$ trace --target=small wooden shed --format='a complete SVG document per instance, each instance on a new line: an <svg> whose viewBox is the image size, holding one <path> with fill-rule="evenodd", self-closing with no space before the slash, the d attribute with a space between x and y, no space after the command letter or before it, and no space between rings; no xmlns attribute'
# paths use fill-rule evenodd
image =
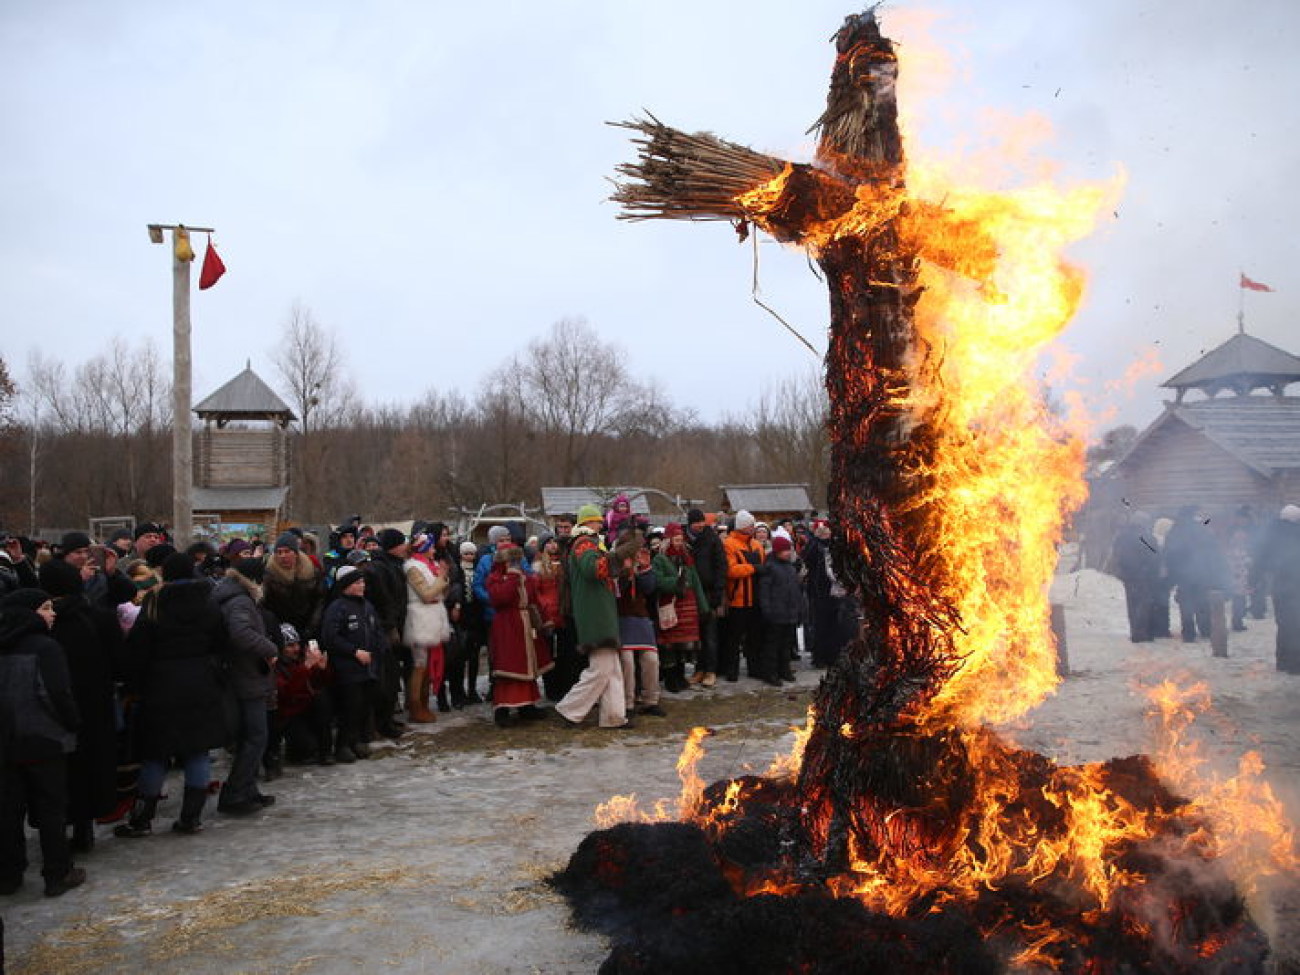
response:
<svg viewBox="0 0 1300 975"><path fill-rule="evenodd" d="M808 484L728 484L720 485L725 510L732 512L747 510L757 518L770 524L784 519L801 520L811 517L814 513L809 496Z"/></svg>
<svg viewBox="0 0 1300 975"><path fill-rule="evenodd" d="M1118 493L1129 507L1143 509L1155 516L1172 514L1185 505L1193 505L1223 519L1239 506L1248 505L1264 518L1275 514L1284 504L1300 500L1300 397L1286 395L1286 388L1300 381L1300 358L1242 331L1161 385L1175 391L1175 401L1166 403L1163 413L1141 433L1110 473Z"/></svg>
<svg viewBox="0 0 1300 975"><path fill-rule="evenodd" d="M247 364L247 368L194 407L204 425L199 437L192 494L196 525L217 526L218 533L228 526L253 526L272 533L279 524L289 486L288 426L296 417L290 408Z"/></svg>

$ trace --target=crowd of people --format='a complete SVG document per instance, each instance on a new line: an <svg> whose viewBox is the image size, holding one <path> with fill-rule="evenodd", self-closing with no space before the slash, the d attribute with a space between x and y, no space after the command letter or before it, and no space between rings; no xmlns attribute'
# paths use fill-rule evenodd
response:
<svg viewBox="0 0 1300 975"><path fill-rule="evenodd" d="M551 718L565 726L632 727L634 716L665 717L665 694L708 693L722 681L756 680L777 688L790 681L803 644L815 668L829 666L857 628L856 606L834 574L828 522L764 524L748 512L708 514L693 508L682 521L653 528L620 495L606 512L592 505L554 519L549 531L524 538L521 523L494 524L481 547L438 522L415 522L409 535L394 528L371 529L354 516L336 527L324 547L312 533L290 528L267 545L260 537L174 547L162 526L147 522L98 542L82 532L68 532L54 546L3 535L0 556L0 895L20 890L28 866L26 828L38 832L45 895L57 897L85 881L73 857L94 848L97 823L125 841L150 837L169 770L182 773L181 803L171 829L182 835L198 834L211 795L223 815L254 816L276 800L261 787L281 775L285 763L332 765L365 759L378 738L394 739L450 710L486 704L499 728ZM213 783L212 754L224 748L230 755L223 782Z"/></svg>
<svg viewBox="0 0 1300 975"><path fill-rule="evenodd" d="M1273 520L1258 520L1248 505L1236 509L1229 523L1221 528L1194 506L1181 507L1174 518L1153 519L1147 512L1134 511L1115 537L1110 568L1124 585L1131 641L1138 643L1173 637L1171 598L1178 611L1178 635L1185 644L1211 639L1217 602L1230 606L1224 630L1245 631L1247 618L1264 619L1271 595L1277 626L1276 659L1278 670L1300 674L1300 506L1287 504Z"/></svg>

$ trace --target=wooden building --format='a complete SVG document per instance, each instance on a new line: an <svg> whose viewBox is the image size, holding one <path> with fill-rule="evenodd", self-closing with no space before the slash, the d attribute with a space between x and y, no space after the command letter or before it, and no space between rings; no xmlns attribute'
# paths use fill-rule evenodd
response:
<svg viewBox="0 0 1300 975"><path fill-rule="evenodd" d="M1154 516L1171 515L1184 505L1195 505L1214 518L1226 518L1236 508L1248 504L1260 517L1274 516L1284 504L1300 501L1300 396L1286 396L1287 387L1300 381L1300 358L1242 331L1162 384L1175 391L1175 398L1108 472L1106 492L1122 500L1125 508L1145 510Z"/></svg>
<svg viewBox="0 0 1300 975"><path fill-rule="evenodd" d="M192 499L196 531L220 536L232 528L241 531L256 529L266 533L277 531L289 486L289 445L287 429L296 416L265 382L251 370L252 364L193 408L203 422L196 453Z"/></svg>
<svg viewBox="0 0 1300 975"><path fill-rule="evenodd" d="M746 509L759 520L772 524L788 518L797 521L809 518L814 514L809 495L808 484L725 484L720 486L723 498L723 509L732 513Z"/></svg>

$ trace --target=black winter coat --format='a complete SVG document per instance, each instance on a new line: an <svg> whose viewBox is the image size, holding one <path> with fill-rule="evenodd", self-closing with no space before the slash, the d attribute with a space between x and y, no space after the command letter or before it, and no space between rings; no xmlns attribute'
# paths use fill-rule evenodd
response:
<svg viewBox="0 0 1300 975"><path fill-rule="evenodd" d="M62 648L49 634L45 621L34 610L8 609L0 620L0 753L8 764L61 758L75 748L79 717Z"/></svg>
<svg viewBox="0 0 1300 975"><path fill-rule="evenodd" d="M140 699L137 746L141 758L165 759L173 755L188 755L224 745L227 734L224 703L224 628L221 614L211 597L211 588L206 581L195 579L167 583L147 596L128 638L126 647L128 686Z"/></svg>
<svg viewBox="0 0 1300 975"><path fill-rule="evenodd" d="M785 625L798 625L806 618L803 590L797 569L793 563L773 557L764 564L758 576L759 605L763 620L769 623Z"/></svg>
<svg viewBox="0 0 1300 975"><path fill-rule="evenodd" d="M116 805L116 772L117 760L115 694L114 681L120 671L123 642L121 631L114 615L105 609L92 607L85 596L79 594L62 597L54 601L56 620L50 634L63 648L81 721L77 748L69 761L69 820L76 821L107 815Z"/></svg>
<svg viewBox="0 0 1300 975"><path fill-rule="evenodd" d="M268 634L266 621L255 599L256 586L237 572L229 569L211 593L222 617L225 630L225 659L232 691L239 700L266 699L269 708L274 707L276 690L272 668L278 657L278 647Z"/></svg>
<svg viewBox="0 0 1300 975"><path fill-rule="evenodd" d="M705 525L698 534L693 534L687 529L687 539L701 584L709 600L711 609L717 609L724 602L727 577L727 561L722 541L712 527Z"/></svg>
<svg viewBox="0 0 1300 975"><path fill-rule="evenodd" d="M320 640L322 648L326 653L337 684L342 685L358 684L378 678L380 656L388 647L386 636L374 607L363 597L339 596L328 604L322 617ZM369 665L360 664L355 655L357 650L368 650L372 656Z"/></svg>

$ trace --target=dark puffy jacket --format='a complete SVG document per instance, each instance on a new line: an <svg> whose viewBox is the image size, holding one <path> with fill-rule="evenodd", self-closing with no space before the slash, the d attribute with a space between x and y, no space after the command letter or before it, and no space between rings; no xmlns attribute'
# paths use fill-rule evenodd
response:
<svg viewBox="0 0 1300 975"><path fill-rule="evenodd" d="M777 558L773 558L764 564L762 571L758 573L759 605L763 621L775 624L796 625L804 621L806 617L803 591L797 569L793 563Z"/></svg>
<svg viewBox="0 0 1300 975"><path fill-rule="evenodd" d="M268 635L266 622L255 599L257 587L238 572L227 570L227 574L213 590L212 597L220 610L226 630L226 659L233 692L241 700L267 699L269 706L274 707L275 687L272 667L278 656L278 647Z"/></svg>
<svg viewBox="0 0 1300 975"><path fill-rule="evenodd" d="M711 526L705 525L698 534L692 534L688 527L686 534L700 582L708 598L711 608L716 609L723 604L727 577L726 557L722 542L716 532Z"/></svg>
<svg viewBox="0 0 1300 975"><path fill-rule="evenodd" d="M355 684L379 678L379 657L389 646L375 609L364 597L339 596L328 604L322 617L320 639L322 649L326 652L336 683L343 685ZM371 657L369 665L363 665L356 658L356 650L369 650Z"/></svg>
<svg viewBox="0 0 1300 975"><path fill-rule="evenodd" d="M66 755L75 749L79 717L62 648L49 634L44 619L31 609L7 609L0 621L0 754L9 763L46 760Z"/></svg>
<svg viewBox="0 0 1300 975"><path fill-rule="evenodd" d="M211 597L212 589L204 579L171 581L147 596L126 643L128 686L140 699L139 746L141 757L165 759L173 755L187 755L224 745L227 736L223 700L225 675L223 658L225 638L222 616Z"/></svg>

